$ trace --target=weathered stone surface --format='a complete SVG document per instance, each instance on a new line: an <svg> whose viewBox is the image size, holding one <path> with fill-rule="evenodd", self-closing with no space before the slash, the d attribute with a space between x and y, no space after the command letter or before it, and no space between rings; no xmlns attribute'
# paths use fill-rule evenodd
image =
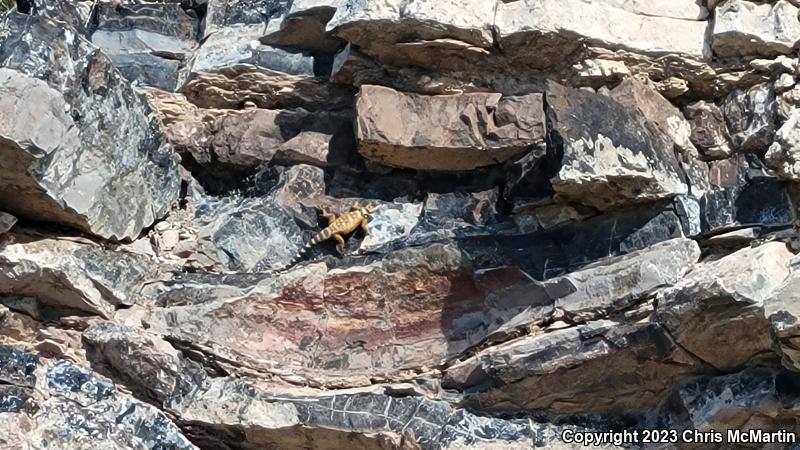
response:
<svg viewBox="0 0 800 450"><path fill-rule="evenodd" d="M746 432L753 429L761 430L766 433L791 429L795 426L793 417L797 414L797 398L794 389L799 380L796 373L759 368L751 368L735 374L720 376L707 376L692 380L681 386L676 395L680 405L688 414L688 426L699 431L731 429ZM771 444L765 441L764 446ZM784 419L772 420L779 417Z"/></svg>
<svg viewBox="0 0 800 450"><path fill-rule="evenodd" d="M210 0L206 2L207 10L204 22L204 38L229 26L242 25L260 26L264 30L269 22L280 17L287 12L293 2L284 0Z"/></svg>
<svg viewBox="0 0 800 450"><path fill-rule="evenodd" d="M682 279L684 275L700 257L700 249L694 241L682 238L666 241L619 257L611 258L589 265L578 271L548 281L543 285L549 296L555 299L555 307L563 311L566 316L575 321L581 321L604 315L609 311L626 308L658 288L673 284Z"/></svg>
<svg viewBox="0 0 800 450"><path fill-rule="evenodd" d="M248 100L260 107L270 109L304 107L308 109L332 109L352 107L352 90L345 86L328 84L327 77L330 73L330 58L316 58L297 51L260 44L258 39L264 35L263 26L247 25L233 25L222 28L207 37L188 63L185 79L179 80L180 89L192 103L202 107L239 108Z"/></svg>
<svg viewBox="0 0 800 450"><path fill-rule="evenodd" d="M111 448L127 450L143 450L147 448L169 448L179 450L193 450L197 449L167 416L152 406L122 392L109 380L83 367L64 361L39 360L35 355L17 351L8 347L0 347L0 366L6 370L0 398L3 409L0 424L0 444L16 448L59 449L89 450L99 448Z"/></svg>
<svg viewBox="0 0 800 450"><path fill-rule="evenodd" d="M26 14L45 17L51 20L63 22L71 27L83 36L88 38L91 9L89 2L79 1L78 2L66 0L17 0L17 11Z"/></svg>
<svg viewBox="0 0 800 450"><path fill-rule="evenodd" d="M560 58L576 50L580 39L594 45L615 50L627 50L648 55L678 54L700 59L710 57L709 44L705 36L707 24L701 21L683 20L636 12L617 7L613 2L585 2L578 0L559 1L553 0L538 1L524 0L509 3L498 2L495 20L500 46L519 59L530 61L538 66L550 66L558 62ZM661 31L669 29L669 34Z"/></svg>
<svg viewBox="0 0 800 450"><path fill-rule="evenodd" d="M484 350L465 362L473 367L466 373L479 383L488 381L495 386L484 391L466 395L464 405L474 409L490 411L542 410L557 413L600 412L628 412L657 405L669 392L670 385L682 377L702 370L696 359L673 342L665 329L654 323L622 324L604 320L516 339ZM459 386L458 379L447 382Z"/></svg>
<svg viewBox="0 0 800 450"><path fill-rule="evenodd" d="M678 344L707 363L719 369L728 371L735 369L760 353L770 351L769 326L763 307L775 294L777 288L789 274L789 262L792 256L782 242L772 242L753 248L743 249L721 259L703 264L697 267L682 280L659 294L656 313L658 322L664 325ZM735 341L735 346L726 345ZM727 348L723 353L719 349Z"/></svg>
<svg viewBox="0 0 800 450"><path fill-rule="evenodd" d="M544 119L541 94L505 97L500 94L465 94L449 96L427 96L400 93L388 88L376 86L362 86L356 102L356 135L360 153L369 159L386 165L424 170L465 170L500 163L524 153L535 145L542 142L544 137Z"/></svg>
<svg viewBox="0 0 800 450"><path fill-rule="evenodd" d="M10 214L0 211L0 234L3 234L11 230L11 228L17 223L17 218Z"/></svg>
<svg viewBox="0 0 800 450"><path fill-rule="evenodd" d="M795 181L800 180L800 109L795 109L787 120L776 133L775 139L765 156L765 161L768 166L776 171L779 177L789 180Z"/></svg>
<svg viewBox="0 0 800 450"><path fill-rule="evenodd" d="M773 176L768 173L758 159L751 155L738 155L726 160L715 161L710 164L709 176L710 188L700 201L702 226L704 232L713 231L735 226L759 224L770 225L782 225L791 222L793 216L791 202L785 187Z"/></svg>
<svg viewBox="0 0 800 450"><path fill-rule="evenodd" d="M659 93L653 85L634 78L627 78L609 93L611 97L624 106L638 109L646 120L652 123L666 136L670 138L681 152L691 155L697 152L691 140L692 129L689 124L680 113L681 112Z"/></svg>
<svg viewBox="0 0 800 450"><path fill-rule="evenodd" d="M744 0L727 0L715 9L715 19L713 25L713 50L716 55L724 57L733 56L773 56L779 54L790 54L800 38L800 20L798 16L800 9L789 0L780 0L771 4L762 4Z"/></svg>
<svg viewBox="0 0 800 450"><path fill-rule="evenodd" d="M547 104L549 151L561 155L561 168L551 182L559 200L580 203L600 209L605 209L627 203L654 200L687 193L688 189L679 176L679 167L673 151L673 145L655 126L648 123L638 111L629 109L608 97L551 83L546 94Z"/></svg>
<svg viewBox="0 0 800 450"><path fill-rule="evenodd" d="M431 67L437 64L442 68L452 69L465 68L465 62L485 57L493 45L492 28L495 9L495 3L476 0L449 0L444 2L432 0L415 0L407 2L398 0L376 3L350 0L340 7L326 27L334 35L360 47L362 51L390 64L404 65L408 64Z"/></svg>
<svg viewBox="0 0 800 450"><path fill-rule="evenodd" d="M714 104L703 101L699 101L685 106L684 113L691 126L691 141L701 152L704 158L712 160L719 159L723 159L729 157L732 153L729 136L722 111Z"/></svg>
<svg viewBox="0 0 800 450"><path fill-rule="evenodd" d="M342 385L348 380L362 380L379 375L396 377L408 368L435 366L482 340L490 330L534 303L546 311L547 297L533 292L543 292L517 270L505 268L473 274L465 255L454 246L436 244L428 247L407 249L384 256L371 264L330 270L320 263L309 264L276 278L253 275L223 278L196 277L158 287L158 306L138 315L151 331L191 342L288 379L299 377L309 382ZM194 333L196 329L209 330L202 339Z"/></svg>
<svg viewBox="0 0 800 450"><path fill-rule="evenodd" d="M130 253L110 251L91 243L71 240L40 239L20 234L13 233L0 236L0 294L34 297L44 304L58 309L82 311L108 317L116 306L127 306L135 303L142 284L153 274L150 262L145 258Z"/></svg>
<svg viewBox="0 0 800 450"><path fill-rule="evenodd" d="M99 3L95 13L97 23L91 38L92 42L109 54L152 53L175 58L183 58L195 48L199 25L196 18L191 17L176 3L120 4L116 5Z"/></svg>
<svg viewBox="0 0 800 450"><path fill-rule="evenodd" d="M346 5L346 0L293 0L290 9L280 25L280 29L261 38L262 43L275 46L295 48L325 54L335 53L339 48L345 45L344 41L326 32L326 25L332 19L338 7Z"/></svg>
<svg viewBox="0 0 800 450"><path fill-rule="evenodd" d="M776 127L776 105L774 91L768 84L759 84L747 90L737 90L728 95L721 106L735 148L740 151L764 152L773 141Z"/></svg>
<svg viewBox="0 0 800 450"><path fill-rule="evenodd" d="M165 214L178 195L178 179L175 159L170 146L164 144L156 117L144 98L134 93L104 55L73 32L43 18L12 13L6 17L0 32L0 149L3 155L0 167L0 205L10 212L29 218L66 224L101 237L120 240L134 238L146 227Z"/></svg>
<svg viewBox="0 0 800 450"><path fill-rule="evenodd" d="M176 88L179 76L180 64L179 60L163 58L149 53L136 53L128 54L122 53L109 56L114 65L126 79L136 85L145 86L150 86L168 91L172 91Z"/></svg>

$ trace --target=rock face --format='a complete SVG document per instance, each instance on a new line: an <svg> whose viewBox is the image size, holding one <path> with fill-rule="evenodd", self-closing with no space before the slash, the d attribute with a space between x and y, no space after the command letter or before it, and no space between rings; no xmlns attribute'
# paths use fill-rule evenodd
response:
<svg viewBox="0 0 800 450"><path fill-rule="evenodd" d="M0 448L38 450L296 450L576 450L584 448L785 449L797 443L729 441L727 432L800 433L800 237L797 226L800 173L797 0L166 0L17 0L13 11L0 11ZM645 430L722 433L722 442L585 442L610 430L642 435ZM369 207L366 227L336 218L358 204Z"/></svg>
<svg viewBox="0 0 800 450"><path fill-rule="evenodd" d="M502 163L544 141L544 115L541 94L505 97L500 94L465 94L431 97L400 93L384 87L363 85L356 99L356 135L360 152L365 158L389 166L422 170L465 170Z"/></svg>
<svg viewBox="0 0 800 450"><path fill-rule="evenodd" d="M713 50L715 54L722 57L747 55L760 56L771 56L791 53L795 45L800 39L800 20L797 15L800 10L792 1L782 0L769 4L761 4L744 0L730 0L724 2L715 9L716 18L713 31Z"/></svg>
<svg viewBox="0 0 800 450"><path fill-rule="evenodd" d="M552 182L558 198L564 201L571 201L602 209L637 200L654 200L687 193L687 187L680 178L678 163L674 155L672 142L665 138L655 127L647 123L639 112L629 110L619 103L605 96L572 89L551 82L547 90L548 142L554 152L561 157L561 167Z"/></svg>
<svg viewBox="0 0 800 450"><path fill-rule="evenodd" d="M41 17L10 13L4 20L0 34L0 112L0 148L4 162L0 169L4 182L0 189L0 202L6 210L36 220L61 223L104 238L120 240L134 238L146 227L165 215L179 193L177 165L170 146L164 143L155 114L144 98L136 94L113 67L107 57L71 30ZM21 45L20 40L31 41L30 45Z"/></svg>

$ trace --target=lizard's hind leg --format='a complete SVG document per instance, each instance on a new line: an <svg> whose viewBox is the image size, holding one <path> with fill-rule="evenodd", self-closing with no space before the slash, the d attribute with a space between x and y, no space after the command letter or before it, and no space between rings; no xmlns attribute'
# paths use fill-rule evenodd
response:
<svg viewBox="0 0 800 450"><path fill-rule="evenodd" d="M342 236L338 234L333 234L332 237L337 243L336 248L340 255L344 256L344 252L345 242Z"/></svg>
<svg viewBox="0 0 800 450"><path fill-rule="evenodd" d="M335 218L337 218L335 214L328 212L322 212L322 217L326 219L328 227L329 226L337 219Z"/></svg>

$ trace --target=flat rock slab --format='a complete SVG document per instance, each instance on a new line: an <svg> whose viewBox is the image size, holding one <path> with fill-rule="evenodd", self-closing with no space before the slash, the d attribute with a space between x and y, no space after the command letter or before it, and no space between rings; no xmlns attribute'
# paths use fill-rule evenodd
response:
<svg viewBox="0 0 800 450"><path fill-rule="evenodd" d="M6 16L0 32L0 176L0 206L22 217L65 224L103 238L118 240L133 239L146 227L165 215L179 194L177 160L170 146L164 143L157 116L144 97L134 92L108 58L70 29L41 17L12 13Z"/></svg>
<svg viewBox="0 0 800 450"><path fill-rule="evenodd" d="M800 39L800 20L797 15L800 11L794 2L785 0L769 3L758 3L745 0L730 0L722 3L715 10L715 18L713 26L713 51L719 57L744 56L774 56L780 54L791 54Z"/></svg>
<svg viewBox="0 0 800 450"><path fill-rule="evenodd" d="M97 25L91 39L94 44L101 48L108 54L118 54L150 52L181 58L192 51L197 46L198 19L190 16L176 3L161 3L118 5L99 3L96 10Z"/></svg>
<svg viewBox="0 0 800 450"><path fill-rule="evenodd" d="M35 298L43 305L67 311L72 310L109 317L116 306L130 306L136 302L141 285L154 274L151 262L146 258L130 253L109 251L91 243L64 239L37 239L13 233L0 237L0 293Z"/></svg>
<svg viewBox="0 0 800 450"><path fill-rule="evenodd" d="M557 200L579 203L602 209L639 202L656 200L688 193L688 188L681 178L679 165L673 149L674 143L663 135L661 131L643 117L640 111L626 107L607 96L570 88L550 82L546 94L547 104L549 152L561 156L561 168L552 180Z"/></svg>
<svg viewBox="0 0 800 450"><path fill-rule="evenodd" d="M365 85L361 89L356 101L356 136L360 153L368 159L388 166L426 170L450 171L465 170L502 163L531 149L544 140L544 118L541 93L516 96L478 93L441 96L429 96L401 93L385 87Z"/></svg>
<svg viewBox="0 0 800 450"><path fill-rule="evenodd" d="M790 273L789 262L793 255L782 242L772 242L753 248L745 248L718 260L699 265L682 280L659 294L655 320L667 327L678 344L711 365L722 370L733 370L761 352L770 351L769 324L764 313L764 306ZM719 348L727 348L723 353Z"/></svg>
<svg viewBox="0 0 800 450"><path fill-rule="evenodd" d="M41 360L35 355L0 345L0 366L7 372L0 375L4 382L0 389L0 404L3 408L0 423L0 443L9 448L65 449L88 450L95 448L112 448L122 450L141 450L145 448L168 448L178 450L197 450L173 421L152 405L141 401L120 389L110 380L84 367L62 360Z"/></svg>
<svg viewBox="0 0 800 450"><path fill-rule="evenodd" d="M500 46L516 59L544 67L554 65L578 48L582 40L593 45L614 50L626 50L653 56L668 54L684 55L696 59L705 59L711 55L706 36L707 22L655 16L639 6L644 3L610 1L550 0L522 0L513 2L498 2L495 25ZM673 11L679 10L700 12L695 2L684 2L680 3L695 3L686 10L676 5L670 5ZM653 6L661 2L652 2ZM667 34L662 30L671 30Z"/></svg>

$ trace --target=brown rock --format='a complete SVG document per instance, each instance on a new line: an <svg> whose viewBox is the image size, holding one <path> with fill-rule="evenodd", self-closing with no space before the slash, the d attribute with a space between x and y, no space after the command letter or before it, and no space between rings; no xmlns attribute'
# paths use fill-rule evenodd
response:
<svg viewBox="0 0 800 450"><path fill-rule="evenodd" d="M545 133L542 94L534 94L506 97L498 93L480 93L440 96L429 96L401 93L385 87L367 85L362 87L356 102L356 135L360 153L370 160L390 166L426 170L467 170L504 162L543 142Z"/></svg>
<svg viewBox="0 0 800 450"><path fill-rule="evenodd" d="M722 112L715 104L703 101L699 101L689 105L685 108L684 113L691 125L691 140L700 150L706 159L724 159L731 155L732 151L730 144L730 137L727 130Z"/></svg>

